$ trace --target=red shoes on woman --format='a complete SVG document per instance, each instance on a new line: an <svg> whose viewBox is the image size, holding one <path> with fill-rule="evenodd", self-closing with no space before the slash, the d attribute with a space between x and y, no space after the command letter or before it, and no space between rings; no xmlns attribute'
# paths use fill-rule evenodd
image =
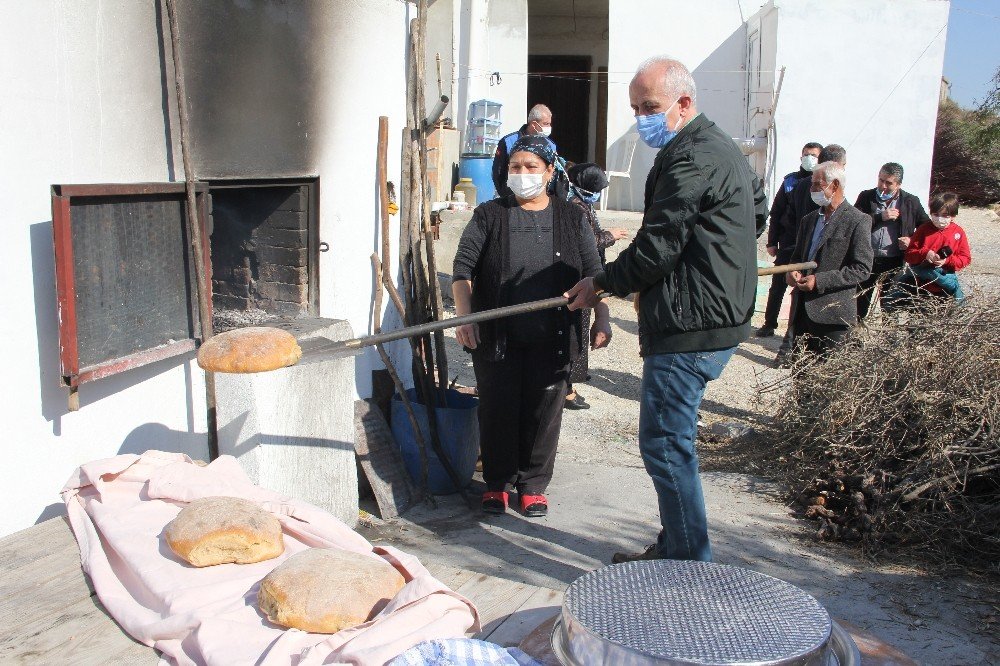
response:
<svg viewBox="0 0 1000 666"><path fill-rule="evenodd" d="M529 517L542 517L547 515L548 506L546 497L542 495L519 494L519 502L522 513ZM482 499L482 509L485 513L496 514L504 514L508 508L509 496L508 492L491 491L483 494Z"/></svg>
<svg viewBox="0 0 1000 666"><path fill-rule="evenodd" d="M529 517L542 517L547 515L548 506L546 497L543 495L535 495L519 494L520 507L523 514Z"/></svg>

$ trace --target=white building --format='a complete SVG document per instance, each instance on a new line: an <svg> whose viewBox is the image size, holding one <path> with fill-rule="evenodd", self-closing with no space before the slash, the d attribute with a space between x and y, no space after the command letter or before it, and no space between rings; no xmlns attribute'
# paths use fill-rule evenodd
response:
<svg viewBox="0 0 1000 666"><path fill-rule="evenodd" d="M873 185L880 164L896 160L908 169L904 186L926 201L949 2L937 0L772 0L761 7L759 0L549 0L433 0L430 7L427 63L428 107L436 98L436 54L440 54L449 115L463 128L469 102L486 97L504 103L504 133L519 128L530 103L547 102L556 112L554 138L572 160L613 161L634 123L627 99L627 83L639 61L665 52L688 64L699 84L699 108L735 137L762 137L767 148L749 157L771 184L796 166L799 148L807 141L836 142L848 148L849 196ZM0 330L9 355L1 408L10 451L0 474L6 510L0 521L0 536L58 512L58 492L73 468L89 460L154 448L207 456L203 378L189 352L82 385L80 411L69 412L61 376L50 186L59 184L156 183L183 181L169 33L160 3L129 0L0 0L0 171L5 195L0 247L3 315ZM222 188L226 183L312 184L316 239L329 244L329 252L317 253L303 306L322 316L349 320L356 335L369 332L372 289L369 255L379 247L375 165L377 117L390 117L389 174L398 183L401 128L404 124L408 28L416 7L402 0L331 0L324 2L261 0L177 0L192 119L196 177ZM653 152L640 144L632 165L631 208L638 208ZM369 352L356 360L356 395L367 397L377 357ZM616 181L611 204L629 207L628 187ZM396 343L394 353L405 358L406 344ZM218 217L226 195L215 196ZM391 233L395 254L396 218Z"/></svg>

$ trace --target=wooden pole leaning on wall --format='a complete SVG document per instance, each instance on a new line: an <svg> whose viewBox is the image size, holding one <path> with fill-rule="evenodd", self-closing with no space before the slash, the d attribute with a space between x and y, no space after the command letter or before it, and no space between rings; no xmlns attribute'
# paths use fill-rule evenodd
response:
<svg viewBox="0 0 1000 666"><path fill-rule="evenodd" d="M429 128L425 119L427 114L426 103L426 76L425 78L427 16L428 6L427 0L418 0L418 61L416 90L417 96L419 151L419 171L422 200L422 226L427 262L428 288L430 315L433 320L439 320L443 312L443 301L437 276L435 249L431 219L430 204L432 197L428 173L428 158L427 139ZM449 375L447 356L443 331L433 333L435 365L428 367L433 382L436 376L436 386L442 405L447 407L447 390Z"/></svg>
<svg viewBox="0 0 1000 666"><path fill-rule="evenodd" d="M411 229L411 238L415 243L415 265L418 270L415 280L417 287L417 308L422 322L435 315L432 306L436 281L433 265L433 241L419 231L429 229L429 207L426 170L427 162L425 115L425 92L427 0L419 0L414 36L411 42L413 53L411 60L415 65L412 75L414 79L413 117L416 142L414 160L411 164L411 200L416 208L412 221L416 224ZM433 349L430 334L420 337L420 346L423 353L424 367L418 375L423 388L424 403L427 409L431 444L441 464L466 503L471 507L470 500L450 460L442 446L437 419L438 394L435 379L435 355L440 359L440 351L436 355ZM437 331L434 338L440 337L440 350L443 350L443 332ZM443 390L440 395L441 407L448 407ZM421 249L421 241L428 258L426 266ZM442 380L446 385L447 377Z"/></svg>
<svg viewBox="0 0 1000 666"><path fill-rule="evenodd" d="M372 259L376 274L374 326L380 332L384 280L391 276L391 267L389 233L390 224L387 155L388 149L388 117L383 116L379 117L377 152L377 177L379 182L380 208L381 261L373 254ZM400 395L414 430L421 461L421 479L419 485L419 494L432 498L427 486L428 468L427 447L416 420L411 404L396 370L383 346L379 345L377 349L397 391ZM405 311L400 307L400 317L405 323Z"/></svg>
<svg viewBox="0 0 1000 666"><path fill-rule="evenodd" d="M421 456L422 465L421 478L418 485L414 486L407 474L406 483L415 502L425 497L435 509L437 503L428 489L428 471L426 451L426 444L412 405L407 394L404 386L382 343L378 343L376 349L399 394L415 437ZM375 275L375 309L373 315L373 330L377 335L381 330L381 312L383 285L383 267L380 263L378 255L373 253L371 259Z"/></svg>
<svg viewBox="0 0 1000 666"><path fill-rule="evenodd" d="M195 189L195 176L190 153L190 129L182 63L179 44L179 33L175 0L165 0L168 18L180 129L180 139L185 182L186 204L186 228L191 247L195 272L195 289L198 306L202 343L213 336L213 325L209 305L210 291L204 257L205 240L202 235L202 221L198 213ZM214 460L219 456L217 422L215 376L213 372L205 372L207 442L209 459Z"/></svg>

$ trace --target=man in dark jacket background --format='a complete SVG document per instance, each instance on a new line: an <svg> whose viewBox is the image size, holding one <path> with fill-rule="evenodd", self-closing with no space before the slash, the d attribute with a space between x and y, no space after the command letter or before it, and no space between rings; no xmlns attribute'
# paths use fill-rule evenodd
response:
<svg viewBox="0 0 1000 666"><path fill-rule="evenodd" d="M803 145L800 158L800 168L784 177L772 203L770 211L766 251L775 261L775 265L783 265L788 263L795 244L798 220L790 220L789 197L798 182L811 177L811 172L819 163L818 158L823 146L815 141ZM763 326L755 332L758 337L771 337L778 325L778 317L787 287L784 274L775 274L769 290Z"/></svg>
<svg viewBox="0 0 1000 666"><path fill-rule="evenodd" d="M878 174L877 187L860 193L854 205L857 209L872 216L872 234L871 238L874 256L871 274L858 288L857 304L858 318L863 319L867 316L879 277L887 273L894 275L900 271L904 263L903 255L909 245L910 238L920 225L930 220L918 197L902 190L904 170L901 164L890 162L883 165Z"/></svg>
<svg viewBox="0 0 1000 666"><path fill-rule="evenodd" d="M644 363L640 393L639 447L657 494L662 528L656 543L639 554L616 553L612 562L663 558L711 561L711 550L696 451L697 413L708 381L718 378L738 344L749 337L756 290L756 238L763 232L767 214L765 194L759 180L729 135L696 110L696 84L683 64L662 56L644 62L628 87L640 138L659 150L646 182L643 224L629 247L594 278L584 278L568 292L570 310L594 306L602 289L620 297L639 292L639 340Z"/></svg>

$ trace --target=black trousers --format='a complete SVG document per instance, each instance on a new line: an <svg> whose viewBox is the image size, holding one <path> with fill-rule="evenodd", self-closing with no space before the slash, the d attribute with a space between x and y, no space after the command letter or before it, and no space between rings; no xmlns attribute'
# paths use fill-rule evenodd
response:
<svg viewBox="0 0 1000 666"><path fill-rule="evenodd" d="M904 263L902 255L897 257L876 257L873 261L873 266L870 276L859 285L858 289L857 300L858 316L859 320L864 319L869 313L877 282L884 274L889 273L890 278L900 271Z"/></svg>
<svg viewBox="0 0 1000 666"><path fill-rule="evenodd" d="M845 324L826 324L812 321L808 316L803 302L797 304L794 320L794 332L796 345L802 344L807 352L825 355L834 349L842 343L850 330L850 326Z"/></svg>
<svg viewBox="0 0 1000 666"><path fill-rule="evenodd" d="M522 494L543 494L552 477L563 411L563 402L567 393L568 361L560 361L553 344L539 344L527 346L508 346L504 360L496 362L473 358L479 396L480 444L485 482L489 491L504 491L512 484Z"/></svg>
<svg viewBox="0 0 1000 666"><path fill-rule="evenodd" d="M776 328L778 324L778 318L784 296L788 289L786 278L786 274L783 273L772 276L772 282L769 289L765 312L764 327ZM789 264L793 250L779 249L775 258L775 265Z"/></svg>

